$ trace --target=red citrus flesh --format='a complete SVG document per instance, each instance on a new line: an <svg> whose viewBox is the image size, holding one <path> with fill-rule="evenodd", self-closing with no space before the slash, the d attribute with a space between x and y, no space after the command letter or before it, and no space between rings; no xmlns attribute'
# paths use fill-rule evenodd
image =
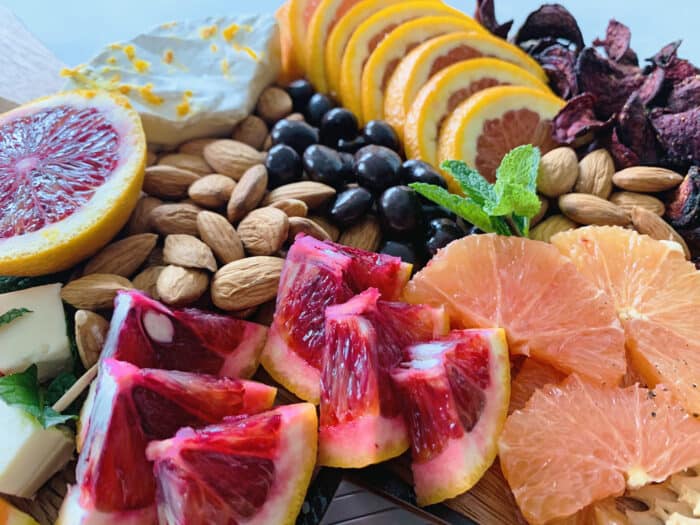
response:
<svg viewBox="0 0 700 525"><path fill-rule="evenodd" d="M200 430L181 429L173 439L150 443L147 452L148 459L154 462L154 471L158 486L157 498L160 523L178 525L293 524L301 507L310 479L316 457L316 440L317 424L315 407L311 403L285 406L257 415L226 418L223 422Z"/></svg>
<svg viewBox="0 0 700 525"><path fill-rule="evenodd" d="M192 308L172 309L136 291L122 291L117 296L110 329L102 355L131 363L138 367L185 371L240 378L249 378L255 373L267 332L264 326L227 316Z"/></svg>
<svg viewBox="0 0 700 525"><path fill-rule="evenodd" d="M447 337L426 343L413 345L404 350L404 363L393 371L392 376L412 438L412 468L417 498L420 505L433 504L458 495L472 487L483 475L495 459L497 452L496 441L505 420L509 396L510 365L507 346L503 329L454 331Z"/></svg>
<svg viewBox="0 0 700 525"><path fill-rule="evenodd" d="M80 456L76 472L81 506L107 512L142 509L152 505L155 500L155 481L145 455L146 446L150 440L171 438L180 428L187 426L200 427L217 422L227 416L245 413L255 413L271 408L277 390L261 383L181 372L150 369L139 369L130 364L106 358L101 363L93 401L90 408L85 444Z"/></svg>
<svg viewBox="0 0 700 525"><path fill-rule="evenodd" d="M411 267L395 257L363 251L328 242L319 241L309 236L300 235L289 250L281 276L275 315L261 359L262 364L274 379L301 398L317 404L320 398L320 373L324 344L325 307L345 302L355 295L370 287L378 288L384 299L392 300L397 298L410 275Z"/></svg>
<svg viewBox="0 0 700 525"><path fill-rule="evenodd" d="M321 378L320 430L319 441L319 463L323 465L358 469L402 454L409 446L407 430L401 414L399 402L391 386L390 371L400 363L404 346L447 334L449 323L444 309L395 302L381 301L378 289L369 289L346 303L327 307L325 314L325 348Z"/></svg>

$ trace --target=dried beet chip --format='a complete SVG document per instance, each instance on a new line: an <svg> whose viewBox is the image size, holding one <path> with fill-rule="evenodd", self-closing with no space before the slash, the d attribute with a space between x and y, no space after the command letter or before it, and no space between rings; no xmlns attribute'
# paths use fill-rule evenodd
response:
<svg viewBox="0 0 700 525"><path fill-rule="evenodd" d="M675 84L696 75L699 71L692 63L687 60L675 57L665 69L666 78L670 83Z"/></svg>
<svg viewBox="0 0 700 525"><path fill-rule="evenodd" d="M595 114L594 107L596 103L595 97L589 93L584 93L571 99L553 119L553 136L554 140L561 144L573 145L574 147L578 147L588 142L593 138L593 134L612 126L611 120L605 122L597 119Z"/></svg>
<svg viewBox="0 0 700 525"><path fill-rule="evenodd" d="M622 143L619 138L616 129L613 129L609 144L607 148L611 154L615 162L616 168L619 170L638 165L640 164L639 158L637 156L633 151Z"/></svg>
<svg viewBox="0 0 700 525"><path fill-rule="evenodd" d="M493 34L504 39L506 39L509 32L513 24L513 19L503 24L499 24L496 19L495 12L494 0L477 0L477 4L474 18L483 26Z"/></svg>
<svg viewBox="0 0 700 525"><path fill-rule="evenodd" d="M638 65L639 61L637 55L630 47L631 39L631 31L627 26L613 19L611 19L608 25L605 39L596 39L593 43L594 46L602 46L605 50L608 57L615 62L620 62L632 65Z"/></svg>
<svg viewBox="0 0 700 525"><path fill-rule="evenodd" d="M668 111L672 113L677 113L684 112L700 105L700 75L687 78L674 86L669 96L667 106Z"/></svg>
<svg viewBox="0 0 700 525"><path fill-rule="evenodd" d="M596 97L595 111L598 118L602 120L606 120L621 110L626 101L633 92L640 88L644 81L644 77L641 70L637 67L618 64L602 56L594 48L586 48L579 55L576 67L578 87L581 92L590 92Z"/></svg>
<svg viewBox="0 0 700 525"><path fill-rule="evenodd" d="M639 91L633 93L625 104L618 117L618 123L616 127L617 136L622 144L626 146L635 153L641 164L654 164L658 162L658 156L657 151L658 145L654 129L648 117L646 108Z"/></svg>
<svg viewBox="0 0 700 525"><path fill-rule="evenodd" d="M575 70L576 56L574 52L561 44L554 44L537 55L537 60L548 75L550 85L556 94L567 100L578 94Z"/></svg>
<svg viewBox="0 0 700 525"><path fill-rule="evenodd" d="M661 68L655 68L644 80L644 82L638 91L641 99L645 105L649 105L659 94L664 86L665 74L665 70Z"/></svg>
<svg viewBox="0 0 700 525"><path fill-rule="evenodd" d="M666 160L672 163L680 165L686 165L700 158L700 107L695 107L687 111L673 114L658 112L654 112L651 117L651 121L656 131L659 142L666 153Z"/></svg>
<svg viewBox="0 0 700 525"><path fill-rule="evenodd" d="M584 46L583 36L576 20L570 12L564 7L558 4L545 4L528 16L523 25L518 31L515 37L515 43L519 45L524 42L546 38L560 39L568 42L574 45L577 51L581 50Z"/></svg>
<svg viewBox="0 0 700 525"><path fill-rule="evenodd" d="M683 40L679 40L664 46L661 50L648 60L652 62L656 66L663 68L667 67L671 62L677 55L677 51L681 44Z"/></svg>
<svg viewBox="0 0 700 525"><path fill-rule="evenodd" d="M700 227L700 169L696 166L692 166L681 184L675 191L666 208L666 216L673 226L680 229Z"/></svg>

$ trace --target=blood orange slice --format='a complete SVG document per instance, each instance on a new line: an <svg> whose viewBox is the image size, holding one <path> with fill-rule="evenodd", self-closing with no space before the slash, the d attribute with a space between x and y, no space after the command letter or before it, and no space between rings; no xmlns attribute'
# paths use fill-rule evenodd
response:
<svg viewBox="0 0 700 525"><path fill-rule="evenodd" d="M497 456L497 441L506 418L510 389L510 364L505 335L502 329L456 331L442 339L409 347L404 352L405 362L393 371L392 376L412 437L412 468L417 499L420 505L430 505L456 496L470 489L484 474Z"/></svg>
<svg viewBox="0 0 700 525"><path fill-rule="evenodd" d="M700 413L700 326L691 312L697 312L700 307L700 274L692 263L685 260L683 252L667 242L657 241L633 231L617 227L588 227L556 235L551 241L563 253L568 256L586 277L611 298L625 330L630 361L633 369L651 386L664 382L690 413Z"/></svg>
<svg viewBox="0 0 700 525"><path fill-rule="evenodd" d="M89 416L85 443L79 459L76 474L78 485L62 509L63 523L72 525L93 523L90 519L101 516L114 520L119 519L121 512L131 512L134 519L155 514L155 480L145 456L145 447L150 440L171 438L183 426L199 427L218 422L227 416L245 413L258 413L271 407L277 390L261 383L180 372L137 368L130 364L108 358L101 363Z"/></svg>
<svg viewBox="0 0 700 525"><path fill-rule="evenodd" d="M75 91L43 98L0 115L0 275L40 275L67 269L98 250L110 240L126 222L138 199L143 177L146 154L146 142L139 116L124 97L96 91Z"/></svg>
<svg viewBox="0 0 700 525"><path fill-rule="evenodd" d="M531 144L539 147L543 154L558 146L552 138L551 121L563 106L564 101L550 93L529 87L499 86L480 91L472 96L455 109L443 124L439 139L438 155L440 162L447 160L462 160L476 169L491 182L495 181L496 170L504 156L512 149L522 144ZM457 183L448 175L448 183L452 191L458 191Z"/></svg>
<svg viewBox="0 0 700 525"><path fill-rule="evenodd" d="M398 456L409 448L409 439L398 400L391 387L390 371L401 362L403 347L446 334L449 329L449 321L443 308L382 301L377 289L369 289L346 303L327 307L325 315L325 349L321 380L320 430L319 439L319 461L321 465L349 468L360 468Z"/></svg>
<svg viewBox="0 0 700 525"><path fill-rule="evenodd" d="M332 243L319 241L307 236L298 236L288 253L282 272L275 315L261 359L261 363L273 378L302 399L318 404L320 399L320 374L324 345L324 314L327 306L346 302L357 293L371 287L378 288L385 299L392 300L397 299L410 275L411 267L395 257L362 251Z"/></svg>
<svg viewBox="0 0 700 525"><path fill-rule="evenodd" d="M242 523L250 525L293 525L300 511L316 460L317 420L315 407L307 403L280 407L258 415L227 418L221 423L199 430L181 429L173 439L151 443L147 450L148 458L154 462L154 470L158 486L157 494L159 522L165 525L228 525Z"/></svg>
<svg viewBox="0 0 700 525"><path fill-rule="evenodd" d="M406 288L404 297L410 302L446 306L453 322L463 328L500 326L506 329L511 354L531 356L566 373L577 372L596 381L617 385L625 373L624 334L610 299L578 272L574 265L549 244L515 237L503 237L490 234L470 236L454 242L438 253L426 267L413 278Z"/></svg>
<svg viewBox="0 0 700 525"><path fill-rule="evenodd" d="M507 85L527 86L548 93L548 86L523 69L504 61L491 58L478 58L459 62L442 70L434 75L417 94L408 112L404 126L405 148L409 157L423 160L436 166L439 162L438 153L438 139L442 124L458 106L477 92L494 86Z"/></svg>
<svg viewBox="0 0 700 525"><path fill-rule="evenodd" d="M549 365L537 361L531 358L526 358L512 381L509 414L516 410L524 408L534 392L548 384L557 384L567 377L566 375Z"/></svg>
<svg viewBox="0 0 700 525"><path fill-rule="evenodd" d="M501 466L523 514L531 524L540 525L571 515L592 503L613 496L621 496L627 487L634 489L652 482L660 482L675 473L698 464L700 460L700 420L691 417L675 402L665 387L649 390L636 386L625 388L594 385L573 374L559 386L549 385L534 394L525 408L509 416L499 442Z"/></svg>
<svg viewBox="0 0 700 525"><path fill-rule="evenodd" d="M547 78L540 66L530 57L518 48L499 38L483 33L454 32L431 39L415 48L402 59L389 81L386 89L384 115L386 121L401 133L407 113L420 90L431 77L443 69L458 62L484 56L492 57L512 63L526 70L545 83Z"/></svg>

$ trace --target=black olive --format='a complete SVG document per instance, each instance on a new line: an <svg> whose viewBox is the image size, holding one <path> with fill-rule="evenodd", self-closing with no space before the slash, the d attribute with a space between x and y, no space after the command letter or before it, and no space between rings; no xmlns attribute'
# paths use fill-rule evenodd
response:
<svg viewBox="0 0 700 525"><path fill-rule="evenodd" d="M303 155L304 151L310 146L317 143L319 138L317 130L305 122L288 120L286 119L278 122L271 130L271 137L273 145L283 144L292 147L299 155Z"/></svg>
<svg viewBox="0 0 700 525"><path fill-rule="evenodd" d="M417 265L417 258L415 249L410 244L396 241L387 241L380 249L380 253L390 255L401 258L405 262L413 265Z"/></svg>
<svg viewBox="0 0 700 525"><path fill-rule="evenodd" d="M465 236L464 232L454 221L444 218L442 219L435 219L430 222L428 230L429 236L426 242L426 249L431 255L435 255L437 251L443 248L452 242Z"/></svg>
<svg viewBox="0 0 700 525"><path fill-rule="evenodd" d="M340 190L345 186L348 175L346 171L348 169L340 153L328 147L321 145L312 145L304 151L303 160L304 168L310 179L314 181L326 184ZM352 172L351 166L349 171Z"/></svg>
<svg viewBox="0 0 700 525"><path fill-rule="evenodd" d="M368 213L372 206L373 202L373 197L371 193L365 189L360 187L348 189L338 194L334 203L329 212L329 217L336 223L341 226L348 226L361 219Z"/></svg>
<svg viewBox="0 0 700 525"><path fill-rule="evenodd" d="M376 193L380 193L388 188L399 184L400 180L399 172L401 165L401 158L393 151L385 147L379 146L366 146L356 153L355 158L355 173L357 177L357 182L362 186Z"/></svg>
<svg viewBox="0 0 700 525"><path fill-rule="evenodd" d="M400 171L401 179L404 184L417 183L424 183L436 185L447 189L447 183L440 173L429 164L423 161L414 159L404 162Z"/></svg>
<svg viewBox="0 0 700 525"><path fill-rule="evenodd" d="M338 142L336 147L338 151L353 154L357 153L361 149L368 145L368 144L364 136L361 135L351 140L340 139Z"/></svg>
<svg viewBox="0 0 700 525"><path fill-rule="evenodd" d="M354 155L348 153L340 152L339 154L341 158L343 165L342 171L344 175L346 184L353 183L357 181L356 175L354 169Z"/></svg>
<svg viewBox="0 0 700 525"><path fill-rule="evenodd" d="M307 106L310 99L314 93L314 89L311 83L304 79L300 79L292 82L288 85L286 90L292 99L293 103L293 111L303 113Z"/></svg>
<svg viewBox="0 0 700 525"><path fill-rule="evenodd" d="M363 131L363 134L368 144L383 146L397 152L400 152L400 142L398 136L393 128L386 122L378 120L374 120L367 123Z"/></svg>
<svg viewBox="0 0 700 525"><path fill-rule="evenodd" d="M304 113L306 121L315 126L320 126L323 118L327 112L336 106L332 99L325 95L316 92L310 99L307 105L306 110Z"/></svg>
<svg viewBox="0 0 700 525"><path fill-rule="evenodd" d="M409 234L417 229L421 223L421 210L420 203L415 192L407 186L397 186L387 189L381 196L378 203L378 211L385 231L390 234L401 236Z"/></svg>
<svg viewBox="0 0 700 525"><path fill-rule="evenodd" d="M337 147L339 140L350 140L356 138L359 132L359 128L357 119L353 113L346 109L342 108L334 108L327 112L322 119L320 127L320 134L322 143L331 147Z"/></svg>
<svg viewBox="0 0 700 525"><path fill-rule="evenodd" d="M300 157L294 149L286 145L281 144L273 146L269 151L265 163L266 168L268 172L268 187L272 189L282 185L300 181L302 177L302 162Z"/></svg>

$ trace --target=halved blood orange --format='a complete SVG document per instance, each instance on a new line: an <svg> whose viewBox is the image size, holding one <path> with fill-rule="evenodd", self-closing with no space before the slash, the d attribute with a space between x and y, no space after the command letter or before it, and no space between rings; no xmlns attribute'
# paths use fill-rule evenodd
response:
<svg viewBox="0 0 700 525"><path fill-rule="evenodd" d="M420 505L434 504L459 495L474 486L492 464L497 454L497 441L506 419L510 389L510 365L505 335L502 329L455 331L441 339L408 347L404 352L404 362L391 373L399 398L402 402L405 416L410 428L412 440L412 469L417 500Z"/></svg>
<svg viewBox="0 0 700 525"><path fill-rule="evenodd" d="M359 4L354 6L338 21L331 32L325 45L324 58L329 93L336 98L340 91L340 84L342 59L348 43L356 29L366 20L376 13L390 6L404 4L406 0L364 0ZM437 3L441 0L431 0Z"/></svg>
<svg viewBox="0 0 700 525"><path fill-rule="evenodd" d="M158 488L158 507L159 523L171 525L229 525L241 523L252 525L293 525L304 501L305 494L311 479L316 459L317 419L315 407L307 403L283 406L257 415L225 418L221 423L198 430L181 429L173 439L153 442L148 446L147 457L152 461Z"/></svg>
<svg viewBox="0 0 700 525"><path fill-rule="evenodd" d="M515 86L497 86L478 92L457 107L444 123L442 127L439 140L438 155L440 162L447 160L461 160L477 170L489 181L494 182L496 170L504 156L512 149L522 144L531 144L540 148L543 154L558 146L552 137L551 121L564 105L564 101L552 94L535 88ZM447 179L452 191L459 190L458 186L449 175Z"/></svg>
<svg viewBox="0 0 700 525"><path fill-rule="evenodd" d="M529 523L543 525L555 519L569 516L595 502L613 496L621 496L627 488L635 489L651 483L664 481L668 476L700 463L700 419L690 417L663 386L651 391L637 386L625 387L593 385L574 374L558 386L548 385L534 393L525 408L509 416L499 441L499 452L502 469L520 508Z"/></svg>
<svg viewBox="0 0 700 525"><path fill-rule="evenodd" d="M384 119L384 96L388 83L396 68L403 58L418 45L437 36L458 31L465 31L475 33L486 31L479 24L472 19L449 16L424 16L404 23L389 33L377 46L370 55L362 71L361 82L361 95L362 111L361 116L364 122Z"/></svg>
<svg viewBox="0 0 700 525"><path fill-rule="evenodd" d="M686 261L682 252L665 242L657 241L633 231L617 227L588 227L556 235L552 240L553 244L579 268L580 272L614 301L614 306L625 329L629 359L634 370L651 386L662 383L669 388L690 413L700 414L700 324L691 312L697 312L700 307L700 274L691 262Z"/></svg>
<svg viewBox="0 0 700 525"><path fill-rule="evenodd" d="M306 56L305 51L306 40L310 22L321 0L289 0L289 15L293 52L297 63L301 68L303 72L307 70L305 60Z"/></svg>
<svg viewBox="0 0 700 525"><path fill-rule="evenodd" d="M443 69L457 62L483 56L496 58L518 65L544 82L548 81L546 75L538 64L530 57L517 47L500 38L484 33L454 32L431 39L415 48L402 59L387 85L385 96L384 119L401 134L407 112L419 91L431 77Z"/></svg>
<svg viewBox="0 0 700 525"><path fill-rule="evenodd" d="M280 36L281 70L277 80L280 84L285 85L303 76L304 72L295 55L292 34L290 12L290 2L285 2L275 13L279 28Z"/></svg>
<svg viewBox="0 0 700 525"><path fill-rule="evenodd" d="M103 92L85 90L64 93L37 100L0 115L0 275L40 275L67 269L103 247L125 224L138 199L143 179L146 154L146 140L139 116L124 97Z"/></svg>
<svg viewBox="0 0 700 525"><path fill-rule="evenodd" d="M375 13L359 25L346 45L342 60L340 71L339 97L345 107L357 115L361 115L362 110L361 97L361 85L363 69L371 53L389 33L405 22L424 16L449 16L473 21L475 27L479 27L477 23L460 11L440 2L422 1L405 1Z"/></svg>
<svg viewBox="0 0 700 525"><path fill-rule="evenodd" d="M477 92L494 86L505 85L527 86L550 94L548 86L520 67L494 58L477 58L470 60L458 62L435 74L418 93L407 114L404 126L404 138L407 157L423 160L433 165L439 165L438 150L438 140L442 124L458 106Z"/></svg>
<svg viewBox="0 0 700 525"><path fill-rule="evenodd" d="M309 24L304 51L307 77L318 92L325 93L329 92L329 85L327 80L325 54L326 46L329 35L339 20L353 7L365 0L321 0Z"/></svg>
<svg viewBox="0 0 700 525"><path fill-rule="evenodd" d="M624 334L610 299L578 272L575 266L552 246L538 241L489 234L469 236L454 242L438 253L407 285L403 295L409 302L446 306L454 325L465 328L490 328L496 326L506 329L511 354L531 356L566 373L577 372L595 381L618 385L625 372Z"/></svg>
<svg viewBox="0 0 700 525"><path fill-rule="evenodd" d="M532 358L526 358L514 378L511 385L511 393L509 410L509 414L516 410L524 408L534 392L548 384L557 384L567 377L566 375L550 365L538 361Z"/></svg>

